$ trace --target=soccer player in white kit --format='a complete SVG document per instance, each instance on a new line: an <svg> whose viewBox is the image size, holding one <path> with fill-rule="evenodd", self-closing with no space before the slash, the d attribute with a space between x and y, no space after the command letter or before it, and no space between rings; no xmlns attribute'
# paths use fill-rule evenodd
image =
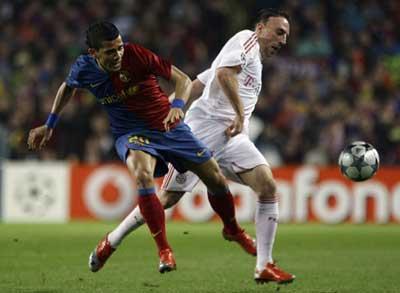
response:
<svg viewBox="0 0 400 293"><path fill-rule="evenodd" d="M276 195L276 185L268 163L264 157L249 138L248 133L249 119L256 105L262 84L262 61L278 52L281 47L285 45L290 31L290 27L287 15L281 12L270 10L262 10L254 31L248 30L241 31L229 39L216 58L209 69L198 75L194 81L191 96L200 97L190 107L186 115L185 121L191 128L196 137L203 141L213 154L226 177L236 182L249 186L258 195L255 214L257 258L254 279L258 282L267 282L288 283L294 280L295 276L284 271L276 266L272 257L272 250L276 232L278 219L278 201ZM160 200L166 208L171 207L187 192L191 192L200 179L191 172L180 174L171 167L168 173L164 178ZM108 235L108 240L114 248L119 245L123 238L144 222L137 207L117 228ZM212 196L208 196L212 206Z"/></svg>

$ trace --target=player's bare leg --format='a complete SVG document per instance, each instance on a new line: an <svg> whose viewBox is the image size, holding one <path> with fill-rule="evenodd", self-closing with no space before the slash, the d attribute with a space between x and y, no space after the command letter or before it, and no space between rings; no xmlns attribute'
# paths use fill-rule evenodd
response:
<svg viewBox="0 0 400 293"><path fill-rule="evenodd" d="M254 190L258 197L256 208L256 214L255 218L256 228L257 250L257 262L255 272L255 280L258 282L267 282L271 281L279 283L287 283L292 282L295 278L295 276L285 272L281 269L277 267L272 258L272 253L278 222L279 213L278 204L278 200L276 197L276 185L270 168L266 165L260 165L251 170L240 173L239 175L243 182Z"/></svg>
<svg viewBox="0 0 400 293"><path fill-rule="evenodd" d="M224 224L224 227L222 232L223 236L226 240L237 242L246 252L252 255L256 255L256 249L255 240L246 233L239 225L236 220L234 203L232 194L231 194L227 185L225 177L223 176L217 163L214 159L211 159L206 162L201 164L195 164L188 162L188 168L198 176L208 188L208 198L212 207L222 220Z"/></svg>

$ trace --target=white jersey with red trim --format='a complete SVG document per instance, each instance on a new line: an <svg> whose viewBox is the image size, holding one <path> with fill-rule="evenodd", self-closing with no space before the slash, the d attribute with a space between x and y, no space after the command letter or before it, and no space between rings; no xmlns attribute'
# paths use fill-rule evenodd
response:
<svg viewBox="0 0 400 293"><path fill-rule="evenodd" d="M201 97L192 104L189 111L197 109L203 111L208 118L226 120L232 121L235 117L235 112L230 102L222 90L216 77L217 68L226 67L241 66L241 71L237 76L239 91L239 95L243 103L245 118L245 126L247 126L250 117L255 107L262 84L262 65L259 45L256 34L250 30L243 30L234 35L224 46L212 64L211 67L197 76L200 81L206 85Z"/></svg>
<svg viewBox="0 0 400 293"><path fill-rule="evenodd" d="M193 103L186 114L185 122L189 125L194 135L199 139L209 148L225 176L229 179L243 184L238 174L255 168L260 165L270 166L265 158L251 141L248 135L248 129L249 119L256 105L262 82L262 67L259 44L255 33L249 30L245 30L238 33L227 42L213 62L211 67L197 76L205 86L202 96ZM225 134L226 129L230 126L236 115L230 102L223 92L216 77L217 68L241 66L241 71L237 76L240 97L243 103L245 118L243 132L229 139ZM166 190L191 192L199 180L195 174L189 171L181 174L170 166L169 172L164 178L162 188Z"/></svg>

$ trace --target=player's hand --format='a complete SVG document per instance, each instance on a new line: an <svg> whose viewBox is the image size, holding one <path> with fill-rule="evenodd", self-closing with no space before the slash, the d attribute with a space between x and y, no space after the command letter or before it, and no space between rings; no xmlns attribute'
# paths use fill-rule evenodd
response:
<svg viewBox="0 0 400 293"><path fill-rule="evenodd" d="M52 135L53 131L53 129L48 127L47 125L44 125L30 130L27 144L28 144L29 149L34 150L41 149L46 146L47 143L50 139Z"/></svg>
<svg viewBox="0 0 400 293"><path fill-rule="evenodd" d="M167 116L163 121L164 126L166 131L169 131L170 129L170 125L180 120L184 117L184 113L183 113L182 109L178 108L171 108Z"/></svg>
<svg viewBox="0 0 400 293"><path fill-rule="evenodd" d="M244 117L242 116L236 116L234 120L230 126L225 130L225 134L226 134L228 138L232 137L242 132L244 123Z"/></svg>

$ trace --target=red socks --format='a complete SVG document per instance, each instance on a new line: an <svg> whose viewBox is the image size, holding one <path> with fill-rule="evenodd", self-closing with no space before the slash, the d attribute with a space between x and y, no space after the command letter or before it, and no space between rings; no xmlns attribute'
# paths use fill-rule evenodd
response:
<svg viewBox="0 0 400 293"><path fill-rule="evenodd" d="M235 215L235 209L234 204L233 197L229 190L225 191L227 193L215 195L208 192L208 198L211 205L213 209L219 216L222 220L224 224L224 231L229 234L233 235L237 234L240 230L240 228L236 220Z"/></svg>
<svg viewBox="0 0 400 293"><path fill-rule="evenodd" d="M170 248L166 238L165 217L164 210L158 198L155 193L155 188L149 188L147 189L140 189L139 194L138 203L140 211L147 224L152 235L158 247L159 251L165 249Z"/></svg>

